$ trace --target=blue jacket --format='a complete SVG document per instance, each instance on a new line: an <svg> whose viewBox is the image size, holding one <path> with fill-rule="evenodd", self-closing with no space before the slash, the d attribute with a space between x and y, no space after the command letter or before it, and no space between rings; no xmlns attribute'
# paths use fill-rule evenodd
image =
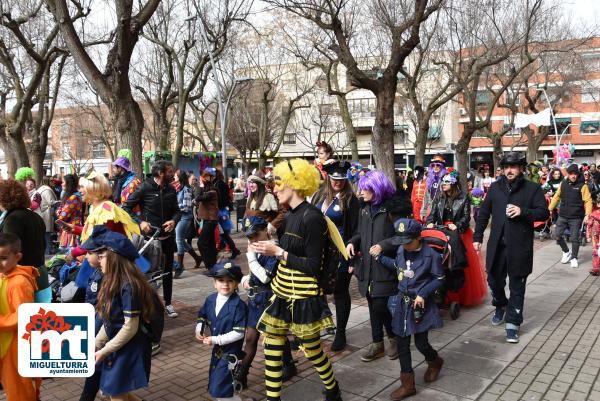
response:
<svg viewBox="0 0 600 401"><path fill-rule="evenodd" d="M432 296L435 292L443 286L444 275L440 255L434 250L423 244L420 250L412 252L406 251L403 247L399 247L395 259L382 255L378 261L385 267L394 271L398 274L398 286L397 305L392 322L392 327L395 334L403 337L441 327L443 325L437 305ZM414 320L414 310L412 303L417 295L425 299L425 311L423 319L420 323L416 324ZM413 277L409 277L408 271L412 271Z"/></svg>
<svg viewBox="0 0 600 401"><path fill-rule="evenodd" d="M207 297L204 304L199 311L197 320L202 322L210 328L210 332L212 336L216 336L234 331L238 331L245 332L247 322L248 310L247 306L236 293L232 294L222 308L217 316L215 312L217 293L213 293ZM232 397L234 393L232 376L228 368L228 362L223 358L228 354L234 354L241 358L244 339L243 339L222 346L214 345L210 364L208 389L211 396L217 398Z"/></svg>

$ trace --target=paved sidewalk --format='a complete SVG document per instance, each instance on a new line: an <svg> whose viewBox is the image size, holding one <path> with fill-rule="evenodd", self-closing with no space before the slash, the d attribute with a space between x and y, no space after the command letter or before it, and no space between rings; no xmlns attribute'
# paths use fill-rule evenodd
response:
<svg viewBox="0 0 600 401"><path fill-rule="evenodd" d="M459 318L452 322L444 312L445 327L430 333L430 340L446 361L438 382L425 384L422 379L424 369L422 356L414 349L413 356L419 393L410 400L429 400L504 399L508 400L527 399L598 399L599 387L593 385L600 369L599 321L597 316L600 305L599 280L588 275L591 254L589 245L581 249L581 267L577 270L556 262L560 259L560 249L550 241L543 243L536 242L534 269L528 283L525 307L525 319L519 344L506 344L503 327L493 327L488 323L492 310L488 299L481 306L463 309ZM174 304L181 316L167 321L162 346L163 352L153 359L150 389L136 392L146 400L176 401L209 399L206 393L210 348L199 344L193 337L196 311L206 295L213 291L212 280L202 275L200 270L188 269L174 285ZM362 349L370 343L371 336L366 302L358 295L354 279L352 285L353 306L348 327L348 348L342 352L330 355L346 401L371 400L388 400L389 394L398 384L399 363L385 358L366 364L360 360ZM283 399L287 401L316 401L322 399L321 385L310 364L302 355L297 354L299 375L285 386ZM83 382L79 379L50 379L43 382L42 397L44 401L78 400ZM262 399L264 392L262 351L261 346L249 375L250 387L243 395ZM243 253L237 260L247 269ZM326 338L325 348L328 352L330 338ZM243 250L243 238L236 236Z"/></svg>

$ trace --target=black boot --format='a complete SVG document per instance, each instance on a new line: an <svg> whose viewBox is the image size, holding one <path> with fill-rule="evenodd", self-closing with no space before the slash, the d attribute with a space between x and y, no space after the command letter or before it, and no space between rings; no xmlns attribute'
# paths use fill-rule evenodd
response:
<svg viewBox="0 0 600 401"><path fill-rule="evenodd" d="M338 329L335 334L335 336L330 349L335 352L340 351L344 349L346 345L346 335L345 330L341 329Z"/></svg>
<svg viewBox="0 0 600 401"><path fill-rule="evenodd" d="M336 382L336 385L334 389L330 390L326 389L324 392L325 396L325 401L342 401L341 390L340 391L339 386Z"/></svg>

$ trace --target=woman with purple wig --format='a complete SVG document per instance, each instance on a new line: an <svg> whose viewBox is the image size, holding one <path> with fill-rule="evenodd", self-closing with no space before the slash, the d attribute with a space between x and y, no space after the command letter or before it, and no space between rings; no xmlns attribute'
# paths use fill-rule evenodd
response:
<svg viewBox="0 0 600 401"><path fill-rule="evenodd" d="M395 189L389 179L380 171L373 170L367 173L360 179L358 186L364 205L360 211L357 229L347 245L348 254L352 257L361 251L362 257L354 268L358 283L359 292L366 297L368 302L373 342L367 349L361 358L364 362L369 362L384 356L385 351L383 339L384 335L384 326L389 339L388 356L392 360L398 358L396 343L391 324L392 317L387 306L389 297L398 294L398 283L396 273L381 265L377 257L373 257L370 253L372 247L384 240L393 236L394 232L393 222L388 218L388 211Z"/></svg>
<svg viewBox="0 0 600 401"><path fill-rule="evenodd" d="M420 214L421 220L425 221L428 215L431 204L440 189L440 183L442 178L447 172L445 165L445 160L442 155L438 154L432 158L427 171L427 178L425 195Z"/></svg>

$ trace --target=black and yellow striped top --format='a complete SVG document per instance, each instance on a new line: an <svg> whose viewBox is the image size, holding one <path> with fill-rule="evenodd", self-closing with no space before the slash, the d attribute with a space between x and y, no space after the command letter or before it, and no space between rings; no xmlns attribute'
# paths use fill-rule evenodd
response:
<svg viewBox="0 0 600 401"><path fill-rule="evenodd" d="M284 220L283 224L280 228L280 245L288 254L287 261L281 261L276 274L271 283L272 289L276 295L286 299L300 299L323 294L318 285L317 279L322 269L326 241L328 233L327 225L321 211L307 202L303 202L294 209L290 209Z"/></svg>

